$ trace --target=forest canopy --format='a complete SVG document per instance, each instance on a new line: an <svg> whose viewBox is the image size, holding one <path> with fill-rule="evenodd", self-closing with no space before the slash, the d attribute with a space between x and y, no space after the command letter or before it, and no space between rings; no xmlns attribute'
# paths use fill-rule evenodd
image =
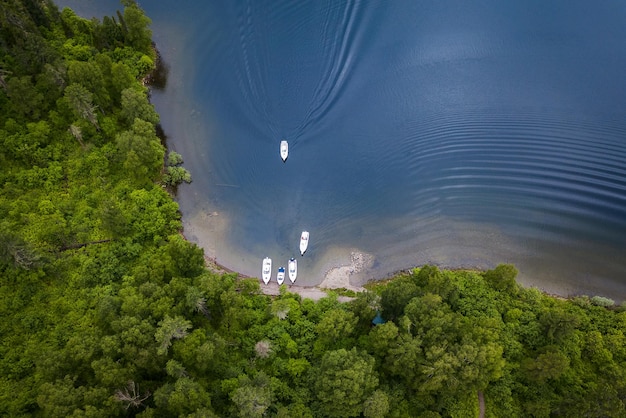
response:
<svg viewBox="0 0 626 418"><path fill-rule="evenodd" d="M0 0L0 315L0 416L91 417L222 417L471 417L483 410L488 417L567 417L626 416L626 312L603 298L556 299L516 284L516 267L504 264L486 272L447 271L428 265L375 284L343 304L333 292L316 303L283 289L276 298L262 294L258 279L243 279L234 274L219 274L205 268L204 251L182 238L179 208L168 192L177 183L191 180L179 154L167 152L157 133L159 117L150 102L145 80L158 59L151 41L150 20L134 1L126 0L116 16L87 20L68 9L59 10L51 1Z"/></svg>

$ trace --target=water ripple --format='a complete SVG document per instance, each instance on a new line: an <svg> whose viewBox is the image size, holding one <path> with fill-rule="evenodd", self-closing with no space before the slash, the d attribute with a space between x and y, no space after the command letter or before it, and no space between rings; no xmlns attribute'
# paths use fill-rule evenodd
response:
<svg viewBox="0 0 626 418"><path fill-rule="evenodd" d="M626 148L622 139L626 133L626 125L615 120L605 123L581 120L556 119L540 114L509 114L499 111L489 113L478 112L434 114L406 125L396 153L381 152L379 164L389 165L389 158L396 160L396 164L405 166L409 172L422 174L413 176L407 188L415 205L414 213L424 212L430 205L437 213L450 213L476 219L505 221L508 225L516 225L531 229L538 233L543 229L581 235L610 237L615 241L623 241L621 233L626 227Z"/></svg>

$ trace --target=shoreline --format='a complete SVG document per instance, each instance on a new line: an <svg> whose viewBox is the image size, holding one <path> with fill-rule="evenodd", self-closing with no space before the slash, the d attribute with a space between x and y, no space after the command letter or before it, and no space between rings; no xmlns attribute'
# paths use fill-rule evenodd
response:
<svg viewBox="0 0 626 418"><path fill-rule="evenodd" d="M325 273L324 278L319 285L311 286L304 286L296 284L285 284L289 292L297 294L304 298L311 299L315 301L328 296L327 292L337 289L344 289L356 292L361 292L367 290L363 287L359 286L353 286L350 282L350 277L364 268L367 262L374 259L371 255L366 254L354 251L351 255L351 263L348 265L343 265L332 267ZM236 274L238 278L245 279L251 278L256 279L260 282L260 288L263 294L271 296L278 296L280 293L280 287L276 282L272 281L265 285L260 278L246 275L231 269L219 263L215 258L204 255L205 267L214 273L221 274ZM348 302L354 298L339 295L338 300L342 302ZM189 242L183 233L181 231L181 236Z"/></svg>
<svg viewBox="0 0 626 418"><path fill-rule="evenodd" d="M339 290L348 290L358 293L368 290L363 286L353 286L350 281L351 276L361 271L372 263L374 258L369 254L353 251L351 255L351 264L336 266L327 270L321 283L313 286L304 286L296 284L284 284L289 292L300 295L304 299L310 299L316 301L328 296L328 291ZM277 283L272 281L266 285L260 278L243 274L218 263L215 259L205 255L205 265L211 272L219 274L236 274L239 279L258 279L262 294L270 296L278 296L280 292L280 287ZM402 269L388 275L384 278L371 280L363 285L373 281L382 283L392 280L403 273L406 273L424 266L414 266L408 269ZM571 295L565 296L532 286L548 297L560 300L569 300L581 296L593 297L589 295ZM478 268L451 268L435 265L438 269L454 271L471 271L477 273L485 272ZM350 302L355 297L343 296L338 296L339 302ZM516 279L519 286L525 286ZM183 233L180 235L186 240ZM616 306L619 301L615 301Z"/></svg>
<svg viewBox="0 0 626 418"><path fill-rule="evenodd" d="M483 247L472 248L467 258L460 249L455 247L452 252L442 252L439 247L424 250L415 256L396 262L394 266L381 266L382 262L394 257L396 253L375 255L368 254L366 258L359 261L355 254L366 255L359 248L330 246L323 248L321 253L316 256L312 265L310 260L304 260L311 268L290 287L292 292L303 294L305 298L311 293L308 289L345 289L353 291L362 291L363 287L369 283L386 280L424 265L432 265L444 270L464 270L482 272L495 268L499 264L513 264L520 270L515 282L522 287L536 289L542 293L556 298L571 299L581 296L597 296L611 298L618 304L625 300L624 293L620 288L616 293L605 292L603 286L594 286L593 277L584 282L588 285L580 287L567 281L568 276L561 274L569 270L558 263L552 264L555 260L543 260L542 265L534 268L518 264L514 257L494 258L502 261L490 264L488 254L480 258L475 257ZM229 216L216 212L211 208L203 207L191 213L181 212L183 227L181 233L186 240L197 245L204 250L207 266L215 272L233 273L242 278L260 278L260 260L254 256L260 253L258 248L248 248L246 252L240 253L226 244L223 238L229 229ZM268 295L276 294L275 290L267 289L261 280L261 290ZM542 273L550 277L544 280Z"/></svg>

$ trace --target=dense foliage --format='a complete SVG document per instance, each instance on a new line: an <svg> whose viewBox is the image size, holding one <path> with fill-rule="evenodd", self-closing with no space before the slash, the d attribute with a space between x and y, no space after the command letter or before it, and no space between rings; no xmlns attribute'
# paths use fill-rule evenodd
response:
<svg viewBox="0 0 626 418"><path fill-rule="evenodd" d="M80 19L70 10L59 11L51 2L31 0L0 0L0 315L0 416L90 416L397 417L478 416L480 398L485 400L486 417L553 416L573 417L626 416L626 313L601 298L555 299L515 284L516 268L506 264L484 273L443 271L427 265L357 295L350 303L340 303L333 294L316 303L285 291L273 299L261 293L258 280L237 278L234 274L219 275L206 270L202 251L181 238L178 208L164 187L186 177L178 154L167 157L154 129L159 120L140 81L154 66L155 54L150 44L149 20L133 1L124 1L125 11L101 21ZM385 322L374 326L371 321L380 313Z"/></svg>

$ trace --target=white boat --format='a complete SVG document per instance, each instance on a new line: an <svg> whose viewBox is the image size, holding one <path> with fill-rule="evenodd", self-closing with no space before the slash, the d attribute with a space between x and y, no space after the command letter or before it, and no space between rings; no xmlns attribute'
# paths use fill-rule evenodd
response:
<svg viewBox="0 0 626 418"><path fill-rule="evenodd" d="M267 257L265 257L263 261L262 270L262 278L264 283L266 284L270 281L271 275L271 270L272 262L271 258Z"/></svg>
<svg viewBox="0 0 626 418"><path fill-rule="evenodd" d="M308 247L309 239L309 232L307 231L303 231L301 235L300 245L300 249L301 255L304 255Z"/></svg>
<svg viewBox="0 0 626 418"><path fill-rule="evenodd" d="M277 275L277 281L279 285L282 285L285 279L285 268L281 266L282 267L279 267Z"/></svg>
<svg viewBox="0 0 626 418"><path fill-rule="evenodd" d="M283 161L287 161L286 160L288 157L288 143L286 140L282 140L280 144L280 154Z"/></svg>
<svg viewBox="0 0 626 418"><path fill-rule="evenodd" d="M289 261L288 264L288 275L290 280L292 284L294 283L297 277L297 263L296 259L292 257Z"/></svg>

